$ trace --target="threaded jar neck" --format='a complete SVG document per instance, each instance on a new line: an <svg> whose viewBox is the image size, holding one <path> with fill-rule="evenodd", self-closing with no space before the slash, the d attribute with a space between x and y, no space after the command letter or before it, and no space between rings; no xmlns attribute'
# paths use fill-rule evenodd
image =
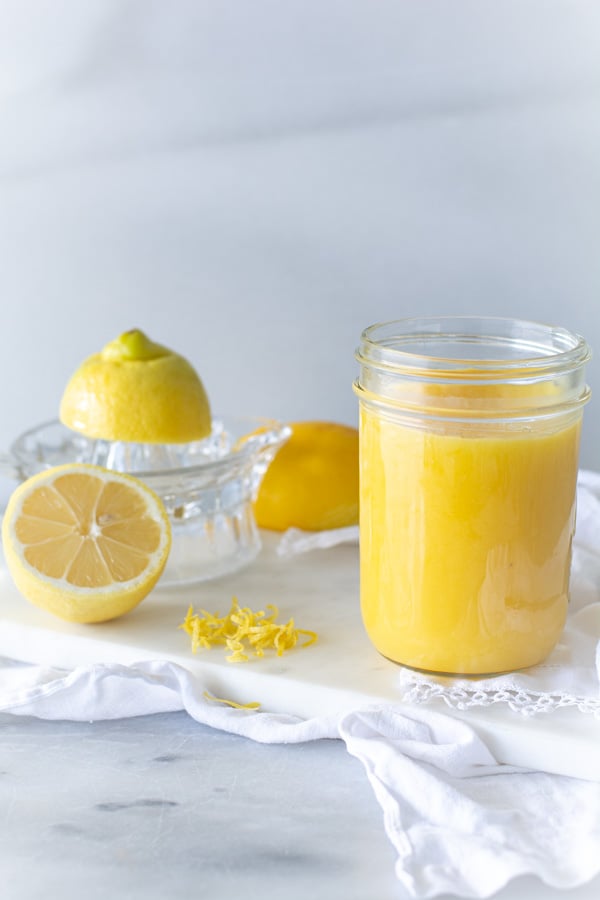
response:
<svg viewBox="0 0 600 900"><path fill-rule="evenodd" d="M591 397L585 381L585 365L591 357L590 348L581 336L560 327L510 318L449 316L441 317L410 318L372 325L363 332L356 356L361 368L354 388L361 400L427 416L469 419L502 419L557 416L577 410Z"/></svg>

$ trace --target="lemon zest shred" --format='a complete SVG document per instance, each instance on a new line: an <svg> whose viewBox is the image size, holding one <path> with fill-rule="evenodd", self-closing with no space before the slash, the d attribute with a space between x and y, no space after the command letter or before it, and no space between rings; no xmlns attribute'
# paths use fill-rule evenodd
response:
<svg viewBox="0 0 600 900"><path fill-rule="evenodd" d="M232 700L216 697L205 690L203 695L207 700L223 704L235 709L245 710L243 709L252 710L259 709L261 705L259 702L251 702L244 704Z"/></svg>
<svg viewBox="0 0 600 900"><path fill-rule="evenodd" d="M209 649L214 646L223 646L230 652L226 659L230 663L240 663L249 661L251 652L257 658L263 658L267 649L275 650L277 657L297 646L300 636L306 639L298 646L303 648L315 643L318 637L316 632L296 628L293 617L285 624L278 623L279 609L273 604L267 605L264 610L253 611L248 607L240 607L237 597L233 597L229 613L224 616L201 609L196 614L191 604L184 620L178 627L183 630L191 637L192 652L202 649Z"/></svg>

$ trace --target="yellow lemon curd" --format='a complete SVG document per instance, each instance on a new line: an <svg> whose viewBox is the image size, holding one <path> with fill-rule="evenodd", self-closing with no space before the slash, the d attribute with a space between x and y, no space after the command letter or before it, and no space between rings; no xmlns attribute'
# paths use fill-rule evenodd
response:
<svg viewBox="0 0 600 900"><path fill-rule="evenodd" d="M408 666L441 673L468 674L496 673L538 664L559 640L567 612L571 547L575 516L575 496L581 416L561 417L490 429L437 419L434 426L410 424L407 419L361 403L360 440L361 493L360 500L361 609L366 630L375 647L387 658Z"/></svg>

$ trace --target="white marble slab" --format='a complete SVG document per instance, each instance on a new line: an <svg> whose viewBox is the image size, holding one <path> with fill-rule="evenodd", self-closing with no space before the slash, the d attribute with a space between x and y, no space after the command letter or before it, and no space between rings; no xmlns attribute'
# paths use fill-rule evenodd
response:
<svg viewBox="0 0 600 900"><path fill-rule="evenodd" d="M277 536L264 532L265 546L259 558L248 568L218 580L197 585L157 589L130 615L96 626L73 625L60 620L28 604L16 591L6 570L0 577L0 655L35 663L68 668L95 662L133 664L141 660L168 659L197 673L212 694L242 702L260 702L263 709L295 714L306 718L353 709L376 702L401 703L400 668L379 655L367 640L360 618L358 590L358 546L345 545L284 559L276 555ZM513 711L504 703L457 712L440 703L441 710L463 717L482 734L498 761L568 775L600 780L600 720L572 709L560 709L530 718ZM282 623L293 617L298 628L316 631L319 637L315 645L279 656L273 655L236 665L226 662L226 653L220 648L192 653L188 636L178 628L190 605L225 615L233 596L252 609L263 609L269 602L278 606Z"/></svg>

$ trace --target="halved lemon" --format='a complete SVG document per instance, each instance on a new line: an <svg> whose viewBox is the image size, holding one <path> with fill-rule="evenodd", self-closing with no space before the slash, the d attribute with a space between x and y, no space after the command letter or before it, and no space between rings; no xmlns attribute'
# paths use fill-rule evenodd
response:
<svg viewBox="0 0 600 900"><path fill-rule="evenodd" d="M9 500L2 524L2 539L7 566L18 589L30 602L67 621L83 623L101 622L121 616L136 606L156 584L166 564L171 544L170 521L160 498L140 480L125 474L86 464L68 464L46 470L28 479L16 488Z"/></svg>
<svg viewBox="0 0 600 900"><path fill-rule="evenodd" d="M139 443L168 444L201 440L210 434L212 425L210 405L203 383L194 368L184 357L150 340L140 329L132 329L113 340L100 351L87 358L72 375L64 390L60 405L60 419L66 426L91 438Z"/></svg>
<svg viewBox="0 0 600 900"><path fill-rule="evenodd" d="M358 524L359 498L359 436L356 428L334 422L320 421L304 421L290 424L291 434L288 440L278 451L268 468L260 485L254 507L255 518L259 527L276 531L283 531L292 527L310 531L320 531Z"/></svg>

